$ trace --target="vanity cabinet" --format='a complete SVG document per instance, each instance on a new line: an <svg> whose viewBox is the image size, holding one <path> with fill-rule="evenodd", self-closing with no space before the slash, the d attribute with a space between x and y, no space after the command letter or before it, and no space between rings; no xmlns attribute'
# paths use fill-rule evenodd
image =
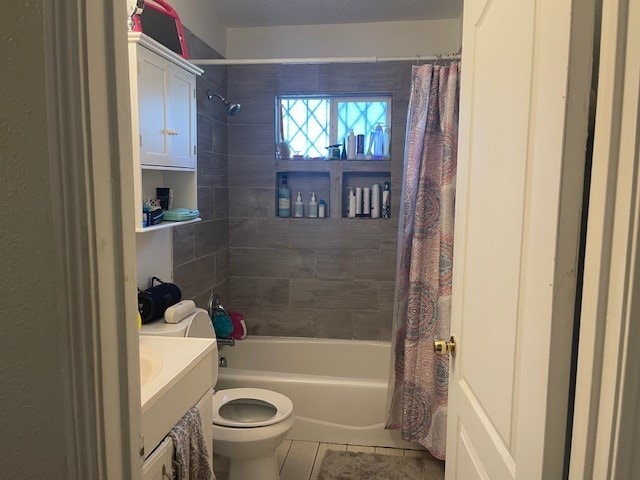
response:
<svg viewBox="0 0 640 480"><path fill-rule="evenodd" d="M152 39L139 32L129 32L129 66L131 97L131 131L134 149L132 166L133 170L136 231L144 231L173 226L185 222L166 222L146 228L142 226L142 202L148 198L155 198L157 187L173 188L174 208L197 209L197 133L196 100L196 77L201 74L202 70Z"/></svg>
<svg viewBox="0 0 640 480"><path fill-rule="evenodd" d="M166 480L175 478L173 471L173 464L174 446L173 441L170 437L166 437L163 441L144 462L142 469L142 480Z"/></svg>

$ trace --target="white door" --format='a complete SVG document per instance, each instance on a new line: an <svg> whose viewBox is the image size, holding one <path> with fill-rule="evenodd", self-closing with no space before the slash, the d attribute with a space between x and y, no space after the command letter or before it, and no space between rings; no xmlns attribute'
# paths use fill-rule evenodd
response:
<svg viewBox="0 0 640 480"><path fill-rule="evenodd" d="M196 104L195 92L196 88L196 76L175 65L171 65L170 74L170 90L168 124L170 135L170 153L172 160L172 166L194 169L195 165L195 153Z"/></svg>
<svg viewBox="0 0 640 480"><path fill-rule="evenodd" d="M575 278L589 91L592 24L592 2L577 2L574 10L570 0L465 0L464 8L458 177L453 286L452 333L457 343L450 370L446 479L450 480L562 479L575 288ZM571 41L580 47L569 49Z"/></svg>
<svg viewBox="0 0 640 480"><path fill-rule="evenodd" d="M171 166L171 160L169 152L168 119L168 111L169 85L171 64L156 54L141 46L137 46L137 53L138 63L137 67L138 77L137 82L138 108L140 135L140 161L141 165L158 166Z"/></svg>

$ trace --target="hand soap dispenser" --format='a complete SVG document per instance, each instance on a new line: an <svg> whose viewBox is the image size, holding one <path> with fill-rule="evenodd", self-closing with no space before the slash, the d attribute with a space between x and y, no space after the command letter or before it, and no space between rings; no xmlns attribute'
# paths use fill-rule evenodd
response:
<svg viewBox="0 0 640 480"><path fill-rule="evenodd" d="M294 217L298 218L302 218L304 215L304 208L302 199L301 192L299 192L298 191L296 200L294 203Z"/></svg>
<svg viewBox="0 0 640 480"><path fill-rule="evenodd" d="M318 216L318 204L315 193L313 191L311 194L310 201L308 207L308 217L311 218L317 218Z"/></svg>

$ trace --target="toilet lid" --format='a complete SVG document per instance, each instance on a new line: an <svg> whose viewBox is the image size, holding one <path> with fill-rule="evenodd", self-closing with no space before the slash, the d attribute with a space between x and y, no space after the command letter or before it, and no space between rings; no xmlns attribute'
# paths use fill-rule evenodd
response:
<svg viewBox="0 0 640 480"><path fill-rule="evenodd" d="M213 424L222 426L250 428L271 425L283 421L292 414L293 404L289 398L279 393L268 390L253 388L235 388L217 391L213 396Z"/></svg>

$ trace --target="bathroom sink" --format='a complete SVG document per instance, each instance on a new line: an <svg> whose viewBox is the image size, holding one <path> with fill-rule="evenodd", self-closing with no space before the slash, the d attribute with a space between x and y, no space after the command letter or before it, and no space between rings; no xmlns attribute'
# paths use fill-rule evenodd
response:
<svg viewBox="0 0 640 480"><path fill-rule="evenodd" d="M141 393L142 432L144 439L145 456L149 455L187 411L191 407L197 403L213 386L213 366L217 361L217 349L215 340L197 338L144 336L140 334L139 338Z"/></svg>
<svg viewBox="0 0 640 480"><path fill-rule="evenodd" d="M162 367L162 359L158 353L148 348L140 346L140 378L141 386L145 385L158 375Z"/></svg>

